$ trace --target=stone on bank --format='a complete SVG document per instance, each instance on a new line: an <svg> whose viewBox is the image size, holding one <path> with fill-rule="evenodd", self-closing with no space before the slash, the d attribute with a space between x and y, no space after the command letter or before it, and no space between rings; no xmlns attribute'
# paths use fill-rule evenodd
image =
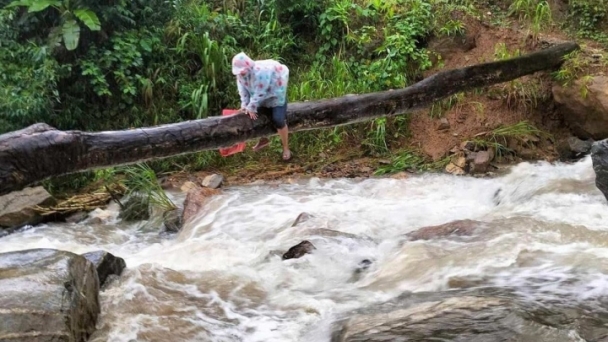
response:
<svg viewBox="0 0 608 342"><path fill-rule="evenodd" d="M0 254L0 341L23 342L83 342L93 333L100 310L99 301L99 282L95 266L84 257L70 252L47 249L34 249Z"/></svg>
<svg viewBox="0 0 608 342"><path fill-rule="evenodd" d="M35 206L40 206L52 203L54 199L43 187L39 186L38 187L28 188L19 191L15 191L0 197L0 228L15 228L27 225L34 225L39 223L43 219L34 209Z"/></svg>

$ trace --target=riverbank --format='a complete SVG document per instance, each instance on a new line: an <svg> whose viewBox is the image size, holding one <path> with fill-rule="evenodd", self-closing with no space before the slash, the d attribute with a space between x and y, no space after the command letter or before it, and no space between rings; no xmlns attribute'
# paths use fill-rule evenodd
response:
<svg viewBox="0 0 608 342"><path fill-rule="evenodd" d="M539 73L500 85L458 94L438 103L428 110L420 110L394 118L385 119L375 128L382 131L381 148L370 142L369 131L375 124L359 124L320 132L319 136L326 138L325 144L314 142L307 146L297 136L305 133L292 134L294 159L287 164L280 159L280 145L277 137L273 138L271 147L258 153L252 152L251 148L256 142L249 142L244 153L222 158L214 151L214 162L201 171L188 165L180 166L185 170L163 175L166 187L179 187L174 183L199 180L212 173L219 173L225 176L226 184L236 185L257 182L277 182L309 177L330 178L372 177L379 174L425 171L454 173L445 167L458 158L463 144L474 143L474 150L493 148L495 152L489 169L490 175L499 169L525 161L571 161L576 159L568 143L568 139L589 140L588 136L573 133L572 128L577 123L566 117L572 116L567 104L556 102L555 91L563 86L572 89L575 81L605 75L608 70L608 55L602 44L591 40L581 40L581 52L571 57L560 70ZM465 39L469 44L458 44L458 38L445 38L429 41L429 49L440 56L442 62L424 74L427 77L438 71L507 58L550 46L571 38L558 30L531 35L530 29L515 24L509 27L500 27L472 18L467 18ZM573 120L586 120L580 115ZM501 131L501 136L497 138L495 131Z"/></svg>

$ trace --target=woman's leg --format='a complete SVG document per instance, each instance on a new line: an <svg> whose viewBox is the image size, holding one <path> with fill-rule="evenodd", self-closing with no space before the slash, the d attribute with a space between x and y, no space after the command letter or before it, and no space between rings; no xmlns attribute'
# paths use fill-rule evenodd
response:
<svg viewBox="0 0 608 342"><path fill-rule="evenodd" d="M275 107L272 110L272 114L273 122L281 139L283 150L283 159L288 161L291 157L291 154L288 143L288 127L286 121L286 117L287 101L284 105Z"/></svg>

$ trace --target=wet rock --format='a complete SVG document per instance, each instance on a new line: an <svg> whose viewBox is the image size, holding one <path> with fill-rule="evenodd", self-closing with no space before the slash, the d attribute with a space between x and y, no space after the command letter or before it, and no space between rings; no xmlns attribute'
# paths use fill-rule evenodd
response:
<svg viewBox="0 0 608 342"><path fill-rule="evenodd" d="M34 225L41 222L42 217L32 208L39 205L42 206L52 204L54 199L42 186L32 187L0 196L0 228L12 228L28 225Z"/></svg>
<svg viewBox="0 0 608 342"><path fill-rule="evenodd" d="M569 138L559 141L557 145L557 151L561 159L566 161L579 159L581 158L590 152L593 142L592 140L582 140L576 137L569 137Z"/></svg>
<svg viewBox="0 0 608 342"><path fill-rule="evenodd" d="M567 140L569 146L571 151L578 154L585 154L589 152L590 152L593 143L594 142L590 140L584 141L579 139L575 137L569 137Z"/></svg>
<svg viewBox="0 0 608 342"><path fill-rule="evenodd" d="M182 226L187 224L196 218L209 201L211 197L221 193L220 189L202 188L197 186L189 191L184 202L184 207L181 220Z"/></svg>
<svg viewBox="0 0 608 342"><path fill-rule="evenodd" d="M406 234L412 241L421 240L427 240L451 236L469 236L474 234L476 230L485 226L482 222L470 220L458 220L447 223L441 225L424 227Z"/></svg>
<svg viewBox="0 0 608 342"><path fill-rule="evenodd" d="M167 211L162 214L163 220L163 225L165 230L169 232L177 232L181 229L183 224L182 219L183 214L179 209L176 209Z"/></svg>
<svg viewBox="0 0 608 342"><path fill-rule="evenodd" d="M66 217L65 221L68 223L78 223L83 221L88 218L88 213L83 211L82 211L71 214L67 217Z"/></svg>
<svg viewBox="0 0 608 342"><path fill-rule="evenodd" d="M217 174L213 174L204 178L202 185L205 187L215 189L219 187L222 183L224 179L222 175Z"/></svg>
<svg viewBox="0 0 608 342"><path fill-rule="evenodd" d="M608 76L595 76L588 80L584 79L576 80L572 86L564 87L556 84L553 88L553 93L555 101L560 104L558 108L562 113L565 120L574 134L582 139L591 139L598 140L608 138ZM584 97L582 89L586 89Z"/></svg>
<svg viewBox="0 0 608 342"><path fill-rule="evenodd" d="M312 251L316 249L314 245L310 242L306 240L292 247L285 253L282 255L283 260L294 259L299 258L305 255L305 254L309 254L313 252Z"/></svg>
<svg viewBox="0 0 608 342"><path fill-rule="evenodd" d="M402 307L384 306L379 306L368 312L356 315L347 320L340 331L333 336L332 342L346 342L363 341L367 342L394 341L429 341L439 336L446 341L515 341L518 334L510 329L508 317L512 310L508 309L509 301L499 298L482 298L464 296L433 301L409 304L405 302Z"/></svg>
<svg viewBox="0 0 608 342"><path fill-rule="evenodd" d="M489 166L491 161L490 154L490 152L486 151L478 151L480 152L476 152L474 159L471 164L470 167L470 172L473 173L483 173L487 172Z"/></svg>
<svg viewBox="0 0 608 342"><path fill-rule="evenodd" d="M146 220L150 219L150 204L149 197L143 194L131 194L123 204L118 217L123 220L127 222Z"/></svg>
<svg viewBox="0 0 608 342"><path fill-rule="evenodd" d="M501 195L502 189L500 188L498 189L497 189L493 196L493 201L495 205L499 205L501 202Z"/></svg>
<svg viewBox="0 0 608 342"><path fill-rule="evenodd" d="M441 118L440 121L438 128L439 131L451 129L449 128L451 127L449 121L446 119L448 118Z"/></svg>
<svg viewBox="0 0 608 342"><path fill-rule="evenodd" d="M314 216L308 213L304 212L303 212L301 213L300 213L291 226L291 227L295 227L296 226L300 223L306 222L307 221L314 217Z"/></svg>
<svg viewBox="0 0 608 342"><path fill-rule="evenodd" d="M86 253L82 255L94 265L97 272L98 277L101 288L106 284L110 276L120 276L122 272L126 267L126 263L123 258L117 257L110 253L105 251L100 250Z"/></svg>
<svg viewBox="0 0 608 342"><path fill-rule="evenodd" d="M188 193L189 191L198 187L198 185L191 181L186 181L180 188L180 190L185 193Z"/></svg>
<svg viewBox="0 0 608 342"><path fill-rule="evenodd" d="M484 287L480 289L466 289L437 292L421 292L403 295L389 301L347 314L346 319L335 323L331 342L376 342L397 341L420 342L433 341L486 342L529 341L571 341L573 336L584 341L604 341L608 336L608 330L602 322L607 318L607 312L597 306L592 309L581 304L573 305L567 300L562 303L556 301L544 302L519 296L516 289Z"/></svg>
<svg viewBox="0 0 608 342"><path fill-rule="evenodd" d="M604 195L608 201L608 139L593 143L591 150L591 155L593 167L596 177L595 183L597 187Z"/></svg>
<svg viewBox="0 0 608 342"><path fill-rule="evenodd" d="M453 163L450 163L446 166L445 171L448 173L455 175L464 175L465 173L465 171L461 168L457 166Z"/></svg>
<svg viewBox="0 0 608 342"><path fill-rule="evenodd" d="M8 228L4 229L0 229L0 238L4 237L17 232L21 232L29 229L33 227L34 226L24 225L26 226Z"/></svg>
<svg viewBox="0 0 608 342"><path fill-rule="evenodd" d="M100 310L99 303L99 283L95 267L82 256L68 252L49 249L34 249L0 254L0 340L15 342L84 342L93 333Z"/></svg>
<svg viewBox="0 0 608 342"><path fill-rule="evenodd" d="M363 259L359 264L357 270L361 271L364 270L368 269L371 266L372 262L372 261L368 259Z"/></svg>

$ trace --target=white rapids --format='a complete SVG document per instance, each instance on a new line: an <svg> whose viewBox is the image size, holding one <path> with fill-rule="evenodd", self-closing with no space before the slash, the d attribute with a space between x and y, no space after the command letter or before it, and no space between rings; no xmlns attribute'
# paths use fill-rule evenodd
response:
<svg viewBox="0 0 608 342"><path fill-rule="evenodd" d="M242 186L228 188L208 204L202 217L173 237L159 235L160 228L143 222L127 225L116 220L96 225L58 223L38 226L0 239L0 252L37 248L54 248L81 253L102 249L124 258L128 268L101 293L102 314L91 342L167 341L326 342L330 340L332 321L341 314L390 299L406 291L440 291L454 286L453 280L483 280L486 285L520 288L523 293L530 283L540 289L528 295L560 298L563 294L583 301L605 294L608 288L608 206L604 197L595 186L591 158L573 164L523 163L513 167L508 174L493 179L427 174L404 179L328 180L312 179L295 184ZM403 235L418 228L461 219L484 221L490 228L466 241L444 238L425 241L406 241ZM280 254L306 238L317 247L313 253L298 259L282 260ZM373 261L371 267L358 278L352 278L357 264L365 259ZM294 228L290 225L302 211L315 216ZM322 234L319 227L349 234ZM171 194L176 201L183 201L183 194Z"/></svg>

